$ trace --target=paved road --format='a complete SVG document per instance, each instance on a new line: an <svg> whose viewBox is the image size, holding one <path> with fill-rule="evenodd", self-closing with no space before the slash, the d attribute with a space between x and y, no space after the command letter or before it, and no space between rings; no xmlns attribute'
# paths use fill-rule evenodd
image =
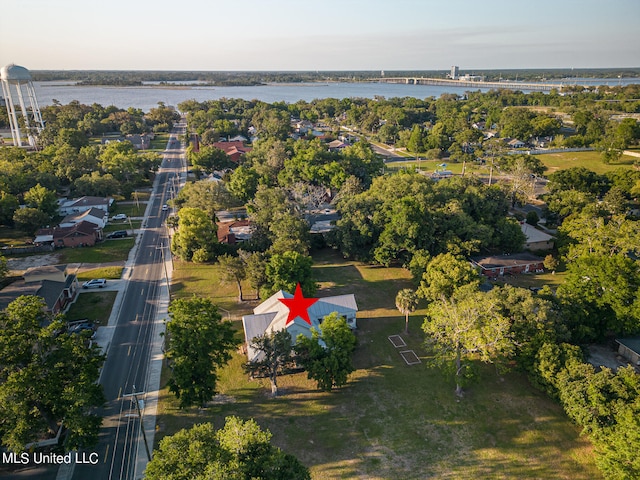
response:
<svg viewBox="0 0 640 480"><path fill-rule="evenodd" d="M160 345L161 313L165 314L168 297L167 287L169 252L169 239L164 223L170 212L162 210L162 206L177 192L177 179L183 169L180 145L172 134L147 208L142 233L137 242L132 265L125 273L124 291L117 318L100 381L104 388L107 401L103 411L104 420L98 447L90 451L98 454L98 464L76 464L72 478L80 480L118 479L122 480L140 478L147 459L147 449L151 451L153 446L152 434L156 418L147 416L148 404L154 401L150 395L157 392L158 377L152 381L149 368L152 347ZM145 440L141 426L139 411L143 412L144 430L152 432ZM173 133L177 133L183 126L177 126Z"/></svg>
<svg viewBox="0 0 640 480"><path fill-rule="evenodd" d="M124 480L141 478L147 459L145 444L152 450L155 424L155 410L162 358L160 333L166 313L169 298L167 286L171 271L168 233L164 223L171 211L162 209L169 199L176 195L180 184L186 177L183 158L184 151L176 136L184 132L185 125L177 123L163 156L163 162L154 182L154 189L146 210L143 225L126 265L122 280L110 282L109 289L116 287L119 291L108 326L99 328L95 339L108 353L100 378L107 401L100 413L104 419L97 446L82 453L93 463L64 465L59 468L47 466L27 470L7 478L58 480ZM145 429L141 429L139 409L141 413Z"/></svg>

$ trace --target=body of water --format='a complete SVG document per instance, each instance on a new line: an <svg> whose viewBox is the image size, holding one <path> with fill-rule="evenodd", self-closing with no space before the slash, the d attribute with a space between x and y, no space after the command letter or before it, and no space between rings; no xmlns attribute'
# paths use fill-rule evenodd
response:
<svg viewBox="0 0 640 480"><path fill-rule="evenodd" d="M387 98L402 97L426 98L431 97L437 98L446 92L462 95L467 91L474 90L489 91L487 88L472 89L467 87L416 85L377 83L324 83L274 84L254 86L152 86L129 87L79 86L61 82L33 82L40 107L50 105L57 101L65 105L74 100L87 105L96 103L105 107L111 105L125 109L131 107L138 108L146 112L156 107L160 101L169 106L176 106L185 100L195 100L199 102L224 98L241 98L247 100L260 100L268 103L279 102L294 103L301 100L309 102L315 99L332 98L374 98L378 96ZM640 79L564 79L561 83L568 84L580 83L600 85L605 84L611 85L640 83Z"/></svg>

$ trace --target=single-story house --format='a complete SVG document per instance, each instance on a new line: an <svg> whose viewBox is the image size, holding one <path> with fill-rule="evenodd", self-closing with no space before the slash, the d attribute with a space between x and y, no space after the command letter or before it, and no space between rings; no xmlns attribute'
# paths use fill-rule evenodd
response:
<svg viewBox="0 0 640 480"><path fill-rule="evenodd" d="M79 284L75 275L67 272L66 264L29 268L23 275L23 279L12 283L0 291L0 309L4 309L13 301L22 295L36 295L41 297L45 300L47 311L56 314L66 311L77 295L79 290Z"/></svg>
<svg viewBox="0 0 640 480"><path fill-rule="evenodd" d="M287 324L289 308L278 299L293 298L293 294L280 290L255 308L253 315L245 315L242 319L249 361L258 360L262 353L251 347L251 340L264 334L287 329L294 341L300 333L311 338L311 328L321 329L321 324L324 318L334 312L345 318L347 323L352 329L356 328L357 303L353 294L335 296L320 298L307 309L310 325L299 316Z"/></svg>
<svg viewBox="0 0 640 480"><path fill-rule="evenodd" d="M343 149L348 146L348 145L340 140L334 140L330 142L327 144L329 151L339 151Z"/></svg>
<svg viewBox="0 0 640 480"><path fill-rule="evenodd" d="M58 265L53 265L34 267L29 268L22 274L25 283L39 283L46 280L61 282L65 282L68 276L67 265L62 264Z"/></svg>
<svg viewBox="0 0 640 480"><path fill-rule="evenodd" d="M237 221L223 222L217 222L217 232L218 242L232 245L249 240L253 232L253 228L249 220L235 220Z"/></svg>
<svg viewBox="0 0 640 480"><path fill-rule="evenodd" d="M635 366L640 366L640 337L631 337L633 338L615 339L619 346L618 353L625 358L631 363Z"/></svg>
<svg viewBox="0 0 640 480"><path fill-rule="evenodd" d="M70 214L81 213L94 208L100 209L106 212L108 212L115 199L107 197L84 196L76 199L65 199L60 202L59 209L59 214L64 217Z"/></svg>
<svg viewBox="0 0 640 480"><path fill-rule="evenodd" d="M107 211L97 208L91 208L83 212L70 214L64 217L60 222L58 226L61 227L70 227L82 221L87 221L101 228L105 227L109 219L109 215Z"/></svg>
<svg viewBox="0 0 640 480"><path fill-rule="evenodd" d="M523 221L521 224L521 228L526 238L525 245L525 249L532 251L541 250L551 250L554 246L554 237L532 226Z"/></svg>
<svg viewBox="0 0 640 480"><path fill-rule="evenodd" d="M480 268L481 274L491 278L496 278L505 275L539 272L544 271L543 259L530 253L518 253L516 254L511 254L492 256L472 257L470 260L473 266Z"/></svg>
<svg viewBox="0 0 640 480"><path fill-rule="evenodd" d="M137 150L144 150L149 149L151 145L151 141L154 137L153 134L131 134L126 136L126 140L130 141Z"/></svg>
<svg viewBox="0 0 640 480"><path fill-rule="evenodd" d="M517 139L511 139L506 143L510 146L509 147L516 149L520 148L524 148L526 145L525 143Z"/></svg>
<svg viewBox="0 0 640 480"><path fill-rule="evenodd" d="M217 142L213 143L213 146L224 151L230 159L232 161L237 164L239 164L241 159L244 155L252 150L252 147L248 147L244 145L244 142L240 141L229 141L227 142Z"/></svg>
<svg viewBox="0 0 640 480"><path fill-rule="evenodd" d="M102 229L91 223L86 221L82 221L70 227L55 227L53 230L53 242L55 247L67 247L90 246L96 245L94 244L103 238L103 233Z"/></svg>
<svg viewBox="0 0 640 480"><path fill-rule="evenodd" d="M36 233L34 240L34 244L51 244L59 248L64 247L93 246L98 241L103 240L103 229L97 225L88 221L83 220L78 223L65 227L58 226L39 229Z"/></svg>

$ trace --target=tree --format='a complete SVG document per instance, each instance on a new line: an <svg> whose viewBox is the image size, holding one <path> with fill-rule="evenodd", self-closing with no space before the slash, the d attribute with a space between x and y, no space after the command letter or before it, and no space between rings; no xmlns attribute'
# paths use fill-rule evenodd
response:
<svg viewBox="0 0 640 480"><path fill-rule="evenodd" d="M478 286L479 282L479 274L471 265L467 260L448 253L438 255L430 260L422 277L421 283L417 291L417 296L433 301L447 299L451 298L457 290L466 285Z"/></svg>
<svg viewBox="0 0 640 480"><path fill-rule="evenodd" d="M67 437L65 449L93 446L97 440L102 419L93 412L104 403L102 388L97 382L104 358L97 345L89 343L88 336L66 333L62 319L45 314L45 301L39 296L21 296L0 313L0 418L0 433L3 445L15 452L23 451L28 443L38 441L48 434L54 434L64 425Z"/></svg>
<svg viewBox="0 0 640 480"><path fill-rule="evenodd" d="M5 257L1 255L0 256L0 281L4 279L5 278L9 271L7 261Z"/></svg>
<svg viewBox="0 0 640 480"><path fill-rule="evenodd" d="M254 197L258 187L259 180L259 176L255 169L240 165L232 172L228 184L229 191L238 198L241 202L246 203Z"/></svg>
<svg viewBox="0 0 640 480"><path fill-rule="evenodd" d="M187 183L179 192L174 201L174 203L178 210L186 207L203 209L214 222L216 219L216 211L226 209L230 207L237 206L238 202L233 198L223 182L214 182L207 180L199 180L201 181Z"/></svg>
<svg viewBox="0 0 640 480"><path fill-rule="evenodd" d="M423 328L428 337L427 344L433 352L435 362L446 365L453 365L455 374L456 394L461 396L472 358L477 358L484 362L490 362L499 356L509 354L512 348L512 343L509 337L509 321L500 313L496 301L478 290L472 285L467 285L456 290L450 298L443 298L429 305Z"/></svg>
<svg viewBox="0 0 640 480"><path fill-rule="evenodd" d="M256 292L256 297L259 298L260 291L263 285L267 284L266 269L266 264L267 262L264 254L260 252L253 252L251 253L243 250L239 250L238 253L243 260L245 264L246 277L250 285Z"/></svg>
<svg viewBox="0 0 640 480"><path fill-rule="evenodd" d="M225 254L218 257L218 262L221 268L224 281L235 281L238 288L238 302L244 302L242 287L242 282L246 277L246 270L244 261L241 257Z"/></svg>
<svg viewBox="0 0 640 480"><path fill-rule="evenodd" d="M279 290L283 290L291 292L295 290L297 284L300 283L303 292L305 296L310 297L314 294L317 288L316 284L312 277L312 267L313 261L311 257L295 252L288 251L281 254L275 254L271 256L265 267L266 282L261 291L261 298L267 298Z"/></svg>
<svg viewBox="0 0 640 480"><path fill-rule="evenodd" d="M403 289L398 292L395 301L396 307L401 313L405 315L405 334L408 334L409 322L409 314L415 311L417 307L418 303L418 298L415 291L410 289Z"/></svg>
<svg viewBox="0 0 640 480"><path fill-rule="evenodd" d="M228 167L232 166L232 162L224 151L216 147L210 146L201 146L199 151L196 152L189 148L188 155L190 161L193 166L209 174L217 170L221 170Z"/></svg>
<svg viewBox="0 0 640 480"><path fill-rule="evenodd" d="M198 208L187 207L180 210L178 225L178 229L172 239L171 248L172 252L182 259L189 261L193 259L196 252L201 251L204 255L203 261L212 259L215 255L218 242L216 233L218 228L206 212Z"/></svg>
<svg viewBox="0 0 640 480"><path fill-rule="evenodd" d="M209 299L194 298L174 300L169 307L170 320L166 324L166 356L171 369L171 377L168 383L170 391L174 393L178 399L181 408L197 405L202 407L216 395L217 370L230 360L232 351L239 343L231 322L222 321L216 306Z"/></svg>
<svg viewBox="0 0 640 480"><path fill-rule="evenodd" d="M571 327L574 341L591 341L612 334L633 334L640 331L640 273L640 263L624 254L605 256L598 254L586 254L569 263L565 282L557 288L557 297L562 304L567 323Z"/></svg>
<svg viewBox="0 0 640 480"><path fill-rule="evenodd" d="M308 378L316 381L319 389L323 391L330 391L335 387L340 387L346 384L348 376L354 369L351 358L356 346L356 337L344 319L334 312L324 318L320 326L320 331L311 327L312 338L307 337L302 334L298 335L295 351L299 362L307 372Z"/></svg>
<svg viewBox="0 0 640 480"><path fill-rule="evenodd" d="M550 270L554 273L556 269L557 269L559 265L559 260L551 254L549 254L545 256L543 264L545 269Z"/></svg>
<svg viewBox="0 0 640 480"><path fill-rule="evenodd" d="M268 430L263 431L253 419L244 421L234 415L225 418L225 426L217 432L211 423L198 424L188 429L179 430L176 434L164 437L145 471L145 479L150 480L201 480L214 479L237 480L310 480L309 470L293 456L270 444L271 434Z"/></svg>
<svg viewBox="0 0 640 480"><path fill-rule="evenodd" d="M38 209L29 207L22 208L15 211L13 218L16 227L24 231L29 235L33 235L37 229L49 223L50 219L49 215Z"/></svg>
<svg viewBox="0 0 640 480"><path fill-rule="evenodd" d="M536 211L532 210L528 212L527 211L526 219L526 223L529 225L536 226L540 220L538 215Z"/></svg>
<svg viewBox="0 0 640 480"><path fill-rule="evenodd" d="M28 207L35 208L45 213L50 217L53 217L57 212L58 207L57 198L55 192L46 188L39 184L38 184L25 193L24 198L25 202Z"/></svg>
<svg viewBox="0 0 640 480"><path fill-rule="evenodd" d="M292 361L292 341L290 333L285 329L283 329L256 337L251 340L251 347L256 350L263 353L258 357L261 359L248 362L245 366L246 371L253 376L268 376L271 384L271 392L274 397L278 395L277 376L285 371L290 365Z"/></svg>
<svg viewBox="0 0 640 480"><path fill-rule="evenodd" d="M5 225L13 225L13 219L14 213L18 210L19 206L19 201L15 196L10 194L3 191L4 192L0 192L0 224Z"/></svg>

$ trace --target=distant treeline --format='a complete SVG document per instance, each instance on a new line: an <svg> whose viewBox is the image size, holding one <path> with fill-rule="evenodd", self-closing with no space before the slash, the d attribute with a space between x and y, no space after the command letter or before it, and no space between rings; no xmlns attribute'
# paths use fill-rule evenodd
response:
<svg viewBox="0 0 640 480"><path fill-rule="evenodd" d="M208 85L229 86L248 86L269 83L289 83L338 81L342 82L370 80L381 77L382 71L354 71L276 72L261 71L247 72L200 71L126 71L72 70L66 71L40 70L31 72L33 79L37 81L71 81L83 85L114 85L139 86L146 82L159 82L166 84L193 81ZM565 78L597 78L640 77L640 68L609 68L607 69L522 69L488 70L460 70L459 74L483 75L487 81L508 80L537 81ZM427 77L444 78L450 70L417 70L415 71L384 71L384 77Z"/></svg>

